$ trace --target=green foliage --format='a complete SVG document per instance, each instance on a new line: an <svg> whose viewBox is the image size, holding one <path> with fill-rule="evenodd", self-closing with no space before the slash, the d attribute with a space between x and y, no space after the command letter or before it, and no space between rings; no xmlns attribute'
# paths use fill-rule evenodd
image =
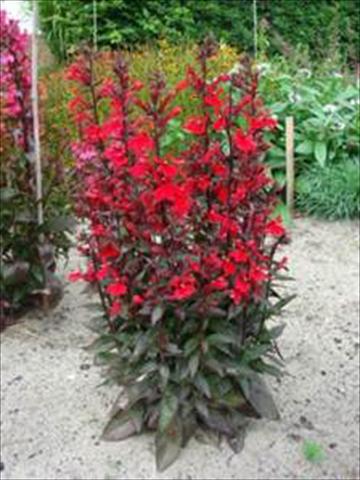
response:
<svg viewBox="0 0 360 480"><path fill-rule="evenodd" d="M349 74L329 70L329 66L319 65L317 70L296 67L296 61L289 65L279 58L271 63L258 64L263 73L259 88L270 109L278 117L279 128L268 137L274 147L267 154L265 160L269 165L273 177L278 181L280 188L285 188L286 181L285 166L285 122L287 116L293 116L295 123L295 146L297 207L302 211L322 217L332 219L357 217L359 213L359 166L358 161L360 149L360 126L358 90L355 78Z"/></svg>
<svg viewBox="0 0 360 480"><path fill-rule="evenodd" d="M306 440L303 445L303 453L305 458L310 462L315 463L320 462L325 459L325 455L323 449L317 442Z"/></svg>
<svg viewBox="0 0 360 480"><path fill-rule="evenodd" d="M287 116L293 116L295 120L295 149L298 174L307 166L317 162L321 166L330 163L337 163L350 158L357 159L359 152L359 137L360 129L358 89L355 85L355 79L349 75L329 71L326 75L306 69L299 69L297 73L289 72L282 73L282 62L272 64L260 65L260 68L269 69L262 77L260 89L271 111L278 116L279 128L270 139L276 146L268 155L269 163L275 171L284 168L285 148L285 136L284 125Z"/></svg>
<svg viewBox="0 0 360 480"><path fill-rule="evenodd" d="M164 37L175 43L185 39L197 40L212 31L217 38L240 49L253 53L253 0L131 0L97 0L98 42L100 46L136 45ZM359 21L357 0L274 0L257 2L260 31L259 38L259 48L269 54L280 53L291 56L298 45L305 47L314 59L326 59L329 55L329 50L343 59L355 62L359 56ZM93 0L39 0L41 27L53 52L60 58L65 58L69 52L78 46L79 42L92 40L93 32Z"/></svg>
<svg viewBox="0 0 360 480"><path fill-rule="evenodd" d="M298 178L297 185L297 207L302 211L309 214L330 219L357 218L360 213L360 169L359 162L349 160L339 164L322 167L315 165L308 169Z"/></svg>

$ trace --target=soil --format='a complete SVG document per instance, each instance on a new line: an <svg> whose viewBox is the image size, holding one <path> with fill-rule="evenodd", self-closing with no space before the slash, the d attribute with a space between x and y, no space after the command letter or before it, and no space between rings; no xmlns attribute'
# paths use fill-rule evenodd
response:
<svg viewBox="0 0 360 480"><path fill-rule="evenodd" d="M116 387L98 386L103 380L100 367L94 366L91 353L84 349L91 341L94 335L88 328L91 313L86 305L90 300L82 284L67 284L63 301L56 309L47 313L31 313L20 323L10 327L1 335L1 451L0 474L3 479L265 479L340 479L347 480L359 478L359 226L357 222L328 223L310 219L297 219L292 231L292 243L285 248L295 281L287 284L287 290L298 295L282 316L287 326L280 340L280 348L286 360L288 373L279 384L276 380L268 380L281 413L281 421L253 420L246 437L244 451L235 455L225 443L219 448L190 441L177 462L162 474L157 473L154 464L154 437L148 433L119 443L109 443L99 440L112 404L118 392ZM314 441L323 450L323 458L313 463L306 458L303 451L305 441ZM63 272L64 277L81 262L74 251Z"/></svg>

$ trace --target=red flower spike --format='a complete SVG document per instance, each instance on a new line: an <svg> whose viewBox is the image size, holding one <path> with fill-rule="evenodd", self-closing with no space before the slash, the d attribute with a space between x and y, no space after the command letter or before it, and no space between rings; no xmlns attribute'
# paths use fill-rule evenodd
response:
<svg viewBox="0 0 360 480"><path fill-rule="evenodd" d="M196 116L188 118L183 127L185 131L194 135L201 136L205 134L206 130L206 128L207 120L205 116Z"/></svg>
<svg viewBox="0 0 360 480"><path fill-rule="evenodd" d="M119 281L119 282L109 284L106 289L106 291L109 295L114 296L122 296L126 294L127 292L127 287L123 282Z"/></svg>
<svg viewBox="0 0 360 480"><path fill-rule="evenodd" d="M253 139L251 135L245 135L240 129L238 130L237 130L233 138L234 144L241 152L247 154L251 154L255 152L257 148L257 144L256 143Z"/></svg>

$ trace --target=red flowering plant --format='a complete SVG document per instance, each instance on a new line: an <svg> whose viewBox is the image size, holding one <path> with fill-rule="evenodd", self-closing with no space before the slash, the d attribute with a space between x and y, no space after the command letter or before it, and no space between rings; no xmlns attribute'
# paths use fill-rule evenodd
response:
<svg viewBox="0 0 360 480"><path fill-rule="evenodd" d="M44 176L43 190L44 222L40 227L37 222L37 208L35 186L34 145L33 122L31 99L31 62L29 56L29 36L21 31L17 21L8 18L4 11L0 11L1 36L0 41L0 63L1 67L0 86L0 133L1 137L0 154L0 225L0 260L1 264L0 281L0 329L4 327L27 307L47 303L55 303L60 297L60 285L53 273L56 255L67 250L70 243L64 232L66 225L65 217L61 213L67 209L62 200L61 181L58 172L59 159L48 163L46 157L43 158Z"/></svg>
<svg viewBox="0 0 360 480"><path fill-rule="evenodd" d="M276 126L257 94L257 75L247 60L238 74L221 76L214 80L207 79L208 64L217 47L213 41L206 39L198 51L199 70L188 69L185 80L169 91L160 73L154 74L148 86L148 96L138 95L144 86L129 76L127 65L119 55L114 65L115 80L98 83L95 73L96 58L88 50L69 68L69 78L82 85L82 94L72 100L70 110L77 120L82 135L73 147L78 173L78 214L87 224L80 238L80 249L88 258L87 270L72 272L72 280L82 279L95 286L100 296L106 326L95 345L98 350L97 358L108 365L108 377L123 387L104 432L105 440L118 440L147 429L156 431L156 457L159 470L168 467L194 433L225 436L234 450L240 450L248 417L278 418L278 412L262 378L262 374L282 375L282 364L276 342L283 327L269 327L268 320L290 300L278 293L276 285L284 276L281 272L286 266L286 258L275 258L276 251L288 238L279 219L272 216L277 202L277 191L260 159L268 147L262 133ZM167 129L180 110L176 105L176 94L186 89L197 106L198 114L186 119L183 125L185 140L175 155L165 148Z"/></svg>

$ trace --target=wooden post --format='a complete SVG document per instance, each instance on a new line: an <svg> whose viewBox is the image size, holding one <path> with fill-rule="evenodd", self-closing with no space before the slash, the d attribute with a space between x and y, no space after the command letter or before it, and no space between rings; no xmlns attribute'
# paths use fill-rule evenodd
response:
<svg viewBox="0 0 360 480"><path fill-rule="evenodd" d="M286 200L290 215L292 215L294 207L294 117L286 117Z"/></svg>
<svg viewBox="0 0 360 480"><path fill-rule="evenodd" d="M32 57L31 61L32 69L32 107L33 119L34 141L34 155L35 161L36 183L36 191L37 213L38 224L41 225L43 221L42 186L42 178L41 159L40 142L39 121L38 90L37 86L38 76L38 46L37 42L38 28L38 2L33 0L33 21L32 44Z"/></svg>
<svg viewBox="0 0 360 480"><path fill-rule="evenodd" d="M97 50L97 0L93 0L93 48L96 53Z"/></svg>
<svg viewBox="0 0 360 480"><path fill-rule="evenodd" d="M257 43L258 45L257 36L258 25L257 10L257 0L253 0L253 31L254 51L254 55L255 61L257 58Z"/></svg>

